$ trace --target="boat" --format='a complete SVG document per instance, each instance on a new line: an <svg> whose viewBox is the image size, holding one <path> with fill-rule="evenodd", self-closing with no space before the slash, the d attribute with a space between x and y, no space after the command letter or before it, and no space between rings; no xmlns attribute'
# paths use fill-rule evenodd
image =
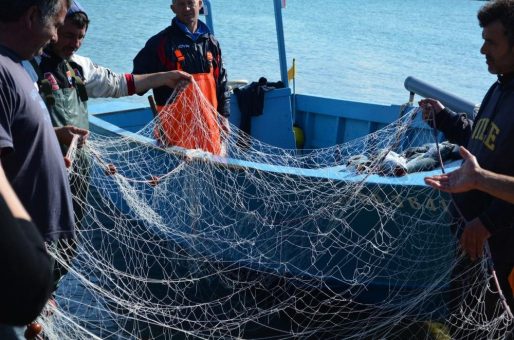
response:
<svg viewBox="0 0 514 340"><path fill-rule="evenodd" d="M282 322L292 314L302 314L302 319L284 327L272 326L275 337L331 335L337 337L373 338L402 333L395 328L407 320L443 320L449 316L445 299L449 287L451 270L459 260L455 257L456 241L451 231L450 196L430 189L424 184L423 177L442 172L440 167L398 176L376 170L391 152L433 143L438 146L442 139L423 122L414 102L414 95L435 97L449 107L472 115L477 110L475 105L412 77L405 79L407 103L403 105L383 105L292 93L289 88L281 19L281 0L272 0L275 7L282 81L286 86L265 93L263 114L251 118L251 137L237 129L243 119L234 94L231 103L232 145L226 157L175 146L165 146L153 137L158 121L150 107L138 107L120 101L90 105L90 125L93 137L90 153L93 160L91 202L86 202L91 229L82 229L78 260L85 274L79 270L61 295L74 294L78 285L89 292L102 307L83 327L93 329L92 334L119 334L123 337L152 337L152 327L159 327L162 337L181 335L187 337L252 337L253 328L266 328L273 316ZM354 156L372 155L376 158L364 169L350 162ZM117 330L105 331L105 325L92 322L107 316ZM455 160L442 164L447 172L456 169L461 161ZM243 148L236 145L241 135L252 142ZM207 13L212 14L209 1L205 1ZM94 272L94 285L86 278ZM67 311L81 309L71 303ZM346 319L352 313L361 317Z"/></svg>
<svg viewBox="0 0 514 340"><path fill-rule="evenodd" d="M374 197L369 203L392 202L400 208L382 227L391 239L399 238L402 233L401 227L413 215L430 224L431 230L427 234L425 222L417 225L419 237L433 237L430 241L439 246L432 248L433 254L425 254L431 261L435 259L439 265L419 263L419 250L407 242L375 264L383 272L373 284L373 295L389 294L397 287L423 290L433 283L426 279L448 268L453 259L448 249L454 242L448 226L448 215L441 220L441 212L448 208L449 198L426 188L423 180L425 176L437 173L438 169L416 173L403 177L393 177L376 174L358 174L346 169L346 164L334 165L332 160L327 160L327 166L321 166L323 160L318 159L316 166L282 165L229 157L221 157L202 152L196 153L177 147L159 149L156 141L137 133L152 123L154 117L150 108L128 108L113 111L111 103L105 106L109 111L103 112L103 104L91 108L96 112L90 119L91 131L96 134L127 137L132 144L155 145L155 152L170 153L177 163L166 168L176 168L181 161L181 156L189 156L192 162L200 160L200 168L208 164L210 176L223 179L228 170L232 175L255 170L261 181L281 185L282 177L294 181L301 187L303 182L316 183L320 193L318 198L309 190L304 198L300 192L293 200L310 201L309 207L316 211L315 202L326 202L330 192L337 194L337 185L355 187L350 197L331 197L336 205L343 200L353 200L353 195ZM348 262L348 251L340 249L340 244L328 237L322 246L328 255L316 257L307 236L321 226L331 233L344 235L343 227L351 227L357 233L356 238L370 237L380 220L380 210L372 209L361 211L353 217L350 226L340 225L327 219L323 221L309 217L309 211L295 210L269 222L273 226L280 225L282 229L256 231L263 226L240 224L241 228L224 231L223 237L211 237L217 230L213 223L223 226L226 216L245 219L236 209L225 205L215 217L211 211L203 211L205 216L197 215L198 221L209 221L196 223L194 231L200 235L199 244L191 245L187 237L180 242L175 230L162 237L171 237L200 256L215 254L216 261L229 266L237 265L280 275L320 280L344 287L348 285L347 281L362 263L368 263L376 254L365 255L354 263L347 263L340 269L338 260ZM280 89L266 94L264 115L253 118L252 127L253 137L280 150L297 150L293 125L304 130L304 144L311 151L343 144L378 130L397 119L401 106L387 106L300 95L296 96L297 122L292 122L290 89ZM262 210L272 198L254 196L250 211ZM398 267L415 269L414 262L420 271L417 275L407 271L395 278L387 278L386 273L396 273ZM237 126L240 114L236 98L233 98L231 123ZM268 242L276 237L279 232L285 240L297 239L286 246ZM253 264L249 251L269 255L265 261L261 258ZM183 225L172 226L185 233L191 232L190 221L185 220ZM305 223L299 231L294 225L298 219L312 219L311 223ZM428 138L432 133L419 121L414 129L425 130ZM138 170L161 176L168 170ZM245 189L249 194L256 191L252 184L238 183L249 186ZM236 239L251 240L251 251L246 242L234 243ZM405 263L392 260L400 253ZM448 166L449 171L459 165L457 161ZM408 131L419 138L419 132ZM400 197L403 192L409 192L408 196ZM356 245L363 242L355 239ZM271 131L268 126L276 127Z"/></svg>

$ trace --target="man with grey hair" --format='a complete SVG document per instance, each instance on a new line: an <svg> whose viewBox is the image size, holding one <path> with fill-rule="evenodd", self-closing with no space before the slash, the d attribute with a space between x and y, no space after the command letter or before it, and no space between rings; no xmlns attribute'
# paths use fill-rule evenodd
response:
<svg viewBox="0 0 514 340"><path fill-rule="evenodd" d="M63 25L57 19L63 8L68 8L70 4L69 0L62 1L58 0L5 0L0 2L0 23L3 28L2 32L2 45L8 45L7 41L11 41L15 38L24 38L19 40L21 42L15 51L22 59L29 59L35 55L41 53L43 47L51 40L56 39L57 26ZM29 22L22 23L23 19L28 19Z"/></svg>
<svg viewBox="0 0 514 340"><path fill-rule="evenodd" d="M70 189L63 159L58 140L64 144L69 144L75 134L86 136L88 131L68 126L54 130L51 124L47 109L31 79L21 64L22 60L29 59L40 53L46 44L57 39L57 28L63 24L69 1L63 0L1 0L0 5L0 164L19 198L26 208L44 239L49 243L64 239L74 239L74 223ZM2 333L2 340L9 337ZM34 292L40 287L31 287ZM10 279L3 276L4 281Z"/></svg>

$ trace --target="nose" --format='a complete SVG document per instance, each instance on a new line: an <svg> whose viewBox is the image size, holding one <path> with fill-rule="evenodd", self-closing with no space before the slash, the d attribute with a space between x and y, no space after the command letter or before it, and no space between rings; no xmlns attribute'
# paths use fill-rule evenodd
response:
<svg viewBox="0 0 514 340"><path fill-rule="evenodd" d="M58 34L57 29L53 29L52 32L50 40L51 43L56 43L58 40Z"/></svg>
<svg viewBox="0 0 514 340"><path fill-rule="evenodd" d="M76 38L73 40L73 44L74 48L78 49L81 45L82 39L78 38Z"/></svg>
<svg viewBox="0 0 514 340"><path fill-rule="evenodd" d="M487 51L486 50L486 46L485 42L484 42L481 47L480 49L480 53L484 55L485 55Z"/></svg>

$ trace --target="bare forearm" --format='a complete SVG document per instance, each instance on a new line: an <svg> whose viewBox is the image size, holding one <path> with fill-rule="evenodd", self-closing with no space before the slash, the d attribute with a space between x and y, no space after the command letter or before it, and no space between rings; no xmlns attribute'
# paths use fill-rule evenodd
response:
<svg viewBox="0 0 514 340"><path fill-rule="evenodd" d="M134 75L134 82L136 93L143 93L149 90L154 88L159 87L166 85L166 72L159 72L161 73L146 74Z"/></svg>
<svg viewBox="0 0 514 340"><path fill-rule="evenodd" d="M510 176L503 175L495 173L485 170L481 170L478 175L476 184L478 190L484 191L491 195L514 204L514 177Z"/></svg>
<svg viewBox="0 0 514 340"><path fill-rule="evenodd" d="M136 93L143 93L150 89L165 86L172 88L176 88L180 89L186 86L192 80L192 76L184 72L180 71L168 71L166 72L161 72L150 74L143 74L133 75L134 79L134 85Z"/></svg>
<svg viewBox="0 0 514 340"><path fill-rule="evenodd" d="M31 221L31 219L27 212L19 200L17 196L8 181L5 175L3 168L0 165L0 194L4 199L8 207L15 218L19 218L27 220Z"/></svg>

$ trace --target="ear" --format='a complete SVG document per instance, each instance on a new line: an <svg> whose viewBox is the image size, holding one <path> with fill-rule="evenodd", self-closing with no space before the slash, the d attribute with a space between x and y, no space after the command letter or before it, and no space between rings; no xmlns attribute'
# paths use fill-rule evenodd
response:
<svg viewBox="0 0 514 340"><path fill-rule="evenodd" d="M176 6L172 4L171 3L170 8L175 15L177 13L174 7Z"/></svg>
<svg viewBox="0 0 514 340"><path fill-rule="evenodd" d="M28 29L33 29L39 26L36 24L40 23L41 19L41 14L39 8L35 5L28 8L28 9L22 17L22 19L24 23Z"/></svg>
<svg viewBox="0 0 514 340"><path fill-rule="evenodd" d="M198 8L202 8L203 4L203 0L198 0Z"/></svg>

